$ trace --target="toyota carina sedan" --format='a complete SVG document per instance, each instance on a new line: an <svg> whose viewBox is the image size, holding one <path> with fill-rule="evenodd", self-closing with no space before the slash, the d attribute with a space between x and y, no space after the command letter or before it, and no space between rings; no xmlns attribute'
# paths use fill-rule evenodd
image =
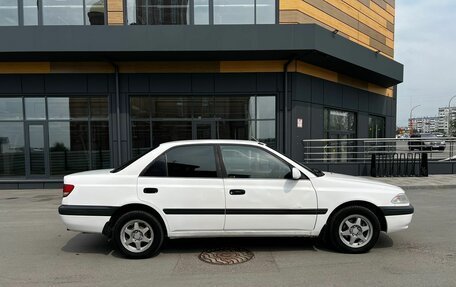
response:
<svg viewBox="0 0 456 287"><path fill-rule="evenodd" d="M361 253L369 251L376 243L381 231L389 233L409 228L414 210L403 190L398 187L361 178L323 172L305 167L259 142L226 140L197 140L164 143L141 157L115 169L89 171L64 176L63 199L58 213L69 230L92 233L101 233L112 239L118 249L126 256L132 258L150 257L158 253L165 238L249 236L283 236L324 237L337 251L349 253Z"/></svg>

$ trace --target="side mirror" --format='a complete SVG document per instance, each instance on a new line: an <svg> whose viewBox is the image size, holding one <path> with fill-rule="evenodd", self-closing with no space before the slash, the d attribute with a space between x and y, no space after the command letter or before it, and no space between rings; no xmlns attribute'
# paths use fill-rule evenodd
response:
<svg viewBox="0 0 456 287"><path fill-rule="evenodd" d="M293 180L297 180L301 179L302 175L300 171L295 167L293 167L292 170L292 178Z"/></svg>

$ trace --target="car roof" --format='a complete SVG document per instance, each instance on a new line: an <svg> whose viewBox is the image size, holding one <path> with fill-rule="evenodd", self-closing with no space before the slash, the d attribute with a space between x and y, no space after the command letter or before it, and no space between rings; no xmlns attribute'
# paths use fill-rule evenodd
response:
<svg viewBox="0 0 456 287"><path fill-rule="evenodd" d="M174 141L163 143L160 145L163 146L169 147L182 145L199 144L231 144L252 145L266 145L263 143L255 141L241 140L234 140L214 139L210 139L208 140L186 140Z"/></svg>

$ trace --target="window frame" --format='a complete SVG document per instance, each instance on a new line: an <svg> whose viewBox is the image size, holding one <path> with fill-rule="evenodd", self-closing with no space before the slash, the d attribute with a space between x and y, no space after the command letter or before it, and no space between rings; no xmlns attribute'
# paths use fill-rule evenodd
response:
<svg viewBox="0 0 456 287"><path fill-rule="evenodd" d="M217 144L217 146L218 154L222 169L222 172L223 178L236 179L241 179L245 180L250 179L256 180L260 179L265 180L293 180L292 175L292 169L296 167L279 157L270 151L259 146L240 144L233 143L233 144L230 143L226 144L220 143L222 144ZM236 146L247 147L251 148L258 149L267 153L290 168L290 177L284 178L234 178L228 177L226 170L226 167L224 162L221 147L224 146ZM300 171L301 173L301 178L299 179L308 179L308 178L305 174Z"/></svg>
<svg viewBox="0 0 456 287"><path fill-rule="evenodd" d="M221 163L219 157L218 158L217 146L216 144L200 143L202 144L195 143L191 144L185 144L171 147L161 153L154 158L140 173L138 177L153 178L169 178L192 179L197 178L208 179L212 179L223 178L223 175ZM156 160L163 156L167 159L167 155L166 154L174 149L185 147L192 147L195 146L205 146L212 147L214 154L215 163L216 171L216 177L181 177L169 176L168 169L168 164L166 161L166 176L149 176L145 175L148 169L154 164Z"/></svg>
<svg viewBox="0 0 456 287"><path fill-rule="evenodd" d="M195 24L194 0L189 0L189 23L185 25L183 23L182 26L197 25L195 26L214 25L240 25L238 24L214 24L214 0L208 0L208 24ZM245 24L248 25L270 25L279 24L280 18L280 9L279 4L280 6L279 0L274 0L274 5L275 5L274 9L275 13L274 18L274 23L266 24L257 24L257 0L253 0L254 2L254 13L253 24ZM128 21L128 12L127 5L129 0L123 0L122 2L124 6L123 15L124 21L124 25L129 26ZM105 8L107 6L105 3ZM143 25L146 26L148 25ZM154 25L157 26L159 25Z"/></svg>

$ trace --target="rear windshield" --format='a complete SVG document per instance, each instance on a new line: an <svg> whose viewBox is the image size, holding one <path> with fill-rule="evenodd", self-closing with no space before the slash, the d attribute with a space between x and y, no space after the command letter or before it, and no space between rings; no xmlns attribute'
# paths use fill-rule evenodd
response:
<svg viewBox="0 0 456 287"><path fill-rule="evenodd" d="M148 150L148 151L143 154L129 160L123 163L119 166L110 171L112 173L116 173L124 169L142 157L149 152L153 150L153 148L152 148Z"/></svg>

